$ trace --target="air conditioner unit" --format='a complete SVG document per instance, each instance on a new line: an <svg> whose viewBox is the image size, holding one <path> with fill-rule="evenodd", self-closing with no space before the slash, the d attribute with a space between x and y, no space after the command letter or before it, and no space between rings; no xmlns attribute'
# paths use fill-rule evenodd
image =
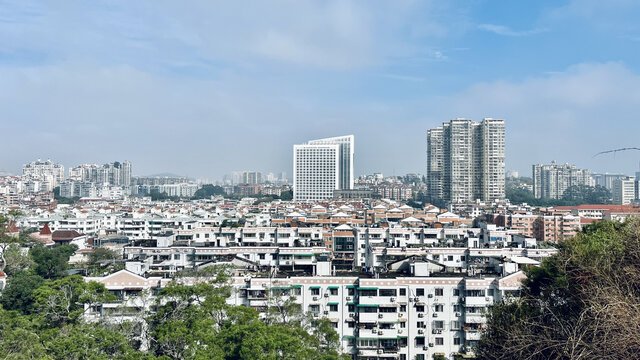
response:
<svg viewBox="0 0 640 360"><path fill-rule="evenodd" d="M291 262L289 261L285 261L284 264L286 265L290 265Z"/></svg>
<svg viewBox="0 0 640 360"><path fill-rule="evenodd" d="M433 294L428 294L428 298L433 298Z"/></svg>
<svg viewBox="0 0 640 360"><path fill-rule="evenodd" d="M433 329L432 332L432 334L437 334L438 332L437 333L438 330L437 329Z"/></svg>
<svg viewBox="0 0 640 360"><path fill-rule="evenodd" d="M328 309L327 311L326 309L324 312L325 315L328 315L329 313Z"/></svg>
<svg viewBox="0 0 640 360"><path fill-rule="evenodd" d="M439 316L438 315L437 313L433 313L433 316L434 318Z"/></svg>
<svg viewBox="0 0 640 360"><path fill-rule="evenodd" d="M424 334L424 330L422 329L418 329L418 334Z"/></svg>
<svg viewBox="0 0 640 360"><path fill-rule="evenodd" d="M423 346L423 350L429 350L427 346Z"/></svg>
<svg viewBox="0 0 640 360"><path fill-rule="evenodd" d="M314 311L313 316L314 318L319 316L319 314L315 312Z"/></svg>
<svg viewBox="0 0 640 360"><path fill-rule="evenodd" d="M485 300L486 301L488 302L492 299L490 297L486 297Z"/></svg>
<svg viewBox="0 0 640 360"><path fill-rule="evenodd" d="M414 302L419 302L420 300L420 298L419 297L415 297L414 300Z"/></svg>
<svg viewBox="0 0 640 360"><path fill-rule="evenodd" d="M324 296L325 298L329 297L329 293L325 293Z"/></svg>
<svg viewBox="0 0 640 360"><path fill-rule="evenodd" d="M383 314L381 313L379 313L378 316L378 318L383 318Z"/></svg>
<svg viewBox="0 0 640 360"><path fill-rule="evenodd" d="M314 301L318 301L318 297L317 296L313 296L312 299Z"/></svg>
<svg viewBox="0 0 640 360"><path fill-rule="evenodd" d="M434 347L434 343L429 343L429 347Z"/></svg>
<svg viewBox="0 0 640 360"><path fill-rule="evenodd" d="M461 315L461 313L460 312L456 312L455 315L456 317L460 317Z"/></svg>
<svg viewBox="0 0 640 360"><path fill-rule="evenodd" d="M465 298L464 297L460 297L459 300L461 302L465 302Z"/></svg>
<svg viewBox="0 0 640 360"><path fill-rule="evenodd" d="M418 313L418 317L421 318L425 317L424 316L424 314L422 313Z"/></svg>
<svg viewBox="0 0 640 360"><path fill-rule="evenodd" d="M378 354L383 354L383 349L379 349L377 350Z"/></svg>
<svg viewBox="0 0 640 360"><path fill-rule="evenodd" d="M403 313L399 313L398 316L398 317L402 317L405 315Z"/></svg>
<svg viewBox="0 0 640 360"><path fill-rule="evenodd" d="M346 301L352 301L352 297L348 296L346 297Z"/></svg>
<svg viewBox="0 0 640 360"><path fill-rule="evenodd" d="M381 330L379 331L378 332L379 335L383 335L385 333Z"/></svg>
<svg viewBox="0 0 640 360"><path fill-rule="evenodd" d="M396 301L395 297L391 297L390 300L391 302L395 302Z"/></svg>
<svg viewBox="0 0 640 360"><path fill-rule="evenodd" d="M398 334L402 334L403 332L402 328L401 330L400 328L398 331Z"/></svg>
<svg viewBox="0 0 640 360"><path fill-rule="evenodd" d="M353 313L349 313L348 317L349 316L351 318L355 318L355 314Z"/></svg>

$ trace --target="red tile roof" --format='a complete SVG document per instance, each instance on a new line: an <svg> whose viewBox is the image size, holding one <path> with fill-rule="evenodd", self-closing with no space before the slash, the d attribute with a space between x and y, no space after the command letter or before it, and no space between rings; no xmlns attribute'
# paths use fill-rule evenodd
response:
<svg viewBox="0 0 640 360"><path fill-rule="evenodd" d="M42 229L40 233L40 235L48 235L52 234L52 233L47 223L46 222Z"/></svg>

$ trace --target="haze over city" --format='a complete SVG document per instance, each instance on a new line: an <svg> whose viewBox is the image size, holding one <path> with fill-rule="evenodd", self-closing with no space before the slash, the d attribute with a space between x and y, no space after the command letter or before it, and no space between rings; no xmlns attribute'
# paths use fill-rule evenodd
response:
<svg viewBox="0 0 640 360"><path fill-rule="evenodd" d="M231 171L245 169L291 173L291 146L313 138L350 134L356 135L355 175L380 171L386 174L425 173L425 131L458 116L478 120L487 117L506 119L507 168L528 175L533 163L570 162L593 171L636 172L638 154L631 152L592 158L596 152L626 146L637 146L639 123L634 117L640 103L639 2L627 1L452 2L416 1L370 2L366 1L270 2L155 2L96 2L57 4L4 0L0 17L0 117L4 135L0 144L0 170L19 174L22 165L41 157L69 165L127 159L135 164L134 173L141 175L169 172L187 176L217 178Z"/></svg>

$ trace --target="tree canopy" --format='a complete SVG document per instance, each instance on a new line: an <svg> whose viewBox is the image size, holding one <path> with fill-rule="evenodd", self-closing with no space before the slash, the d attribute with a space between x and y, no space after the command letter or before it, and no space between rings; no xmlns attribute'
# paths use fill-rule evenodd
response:
<svg viewBox="0 0 640 360"><path fill-rule="evenodd" d="M488 316L488 327L477 349L479 357L485 359L635 359L640 350L640 223L635 219L624 224L613 222L602 222L586 226L580 234L559 244L559 252L527 272L528 277L523 285L521 297L494 306Z"/></svg>
<svg viewBox="0 0 640 360"><path fill-rule="evenodd" d="M339 338L327 320L313 320L291 299L273 298L276 309L269 311L264 319L252 308L229 305L226 301L233 291L228 282L231 272L226 267L213 267L197 270L184 271L178 274L173 282L159 291L152 313L140 312L136 323L87 322L83 315L89 309L96 308L103 302L112 302L117 299L100 283L86 281L80 276L52 276L47 280L32 270L22 271L9 278L9 284L0 297L0 358L20 360L25 359L91 359L96 360L119 359L141 360L200 359L239 360L260 359L269 360L284 359L335 360L348 358L339 353ZM181 284L184 277L188 277L196 283L189 286ZM29 254L41 257L43 248Z"/></svg>
<svg viewBox="0 0 640 360"><path fill-rule="evenodd" d="M196 191L193 197L193 199L208 199L212 196L217 195L225 195L225 193L224 189L220 186L210 184L206 184Z"/></svg>

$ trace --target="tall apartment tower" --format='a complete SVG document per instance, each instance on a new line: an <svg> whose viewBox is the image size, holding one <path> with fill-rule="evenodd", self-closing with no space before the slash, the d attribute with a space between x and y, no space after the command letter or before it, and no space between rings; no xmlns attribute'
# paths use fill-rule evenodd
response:
<svg viewBox="0 0 640 360"><path fill-rule="evenodd" d="M332 198L334 190L347 190L353 188L353 171L354 135L312 140L300 145L293 145L293 186L294 200L307 200L314 201Z"/></svg>
<svg viewBox="0 0 640 360"><path fill-rule="evenodd" d="M566 189L572 186L577 186L586 185L591 186L595 183L590 175L590 171L585 169L577 169L575 165L569 164L558 164L554 161L550 164L537 164L532 166L533 190L535 198L562 199Z"/></svg>
<svg viewBox="0 0 640 360"><path fill-rule="evenodd" d="M47 190L51 191L61 183L64 181L64 167L60 164L53 163L51 160L44 161L38 160L23 166L22 172L23 176L31 178L33 180L43 181L46 185Z"/></svg>
<svg viewBox="0 0 640 360"><path fill-rule="evenodd" d="M505 198L505 120L486 118L479 122L459 118L427 131L427 182L429 195L432 202L468 202L476 200L489 201Z"/></svg>

